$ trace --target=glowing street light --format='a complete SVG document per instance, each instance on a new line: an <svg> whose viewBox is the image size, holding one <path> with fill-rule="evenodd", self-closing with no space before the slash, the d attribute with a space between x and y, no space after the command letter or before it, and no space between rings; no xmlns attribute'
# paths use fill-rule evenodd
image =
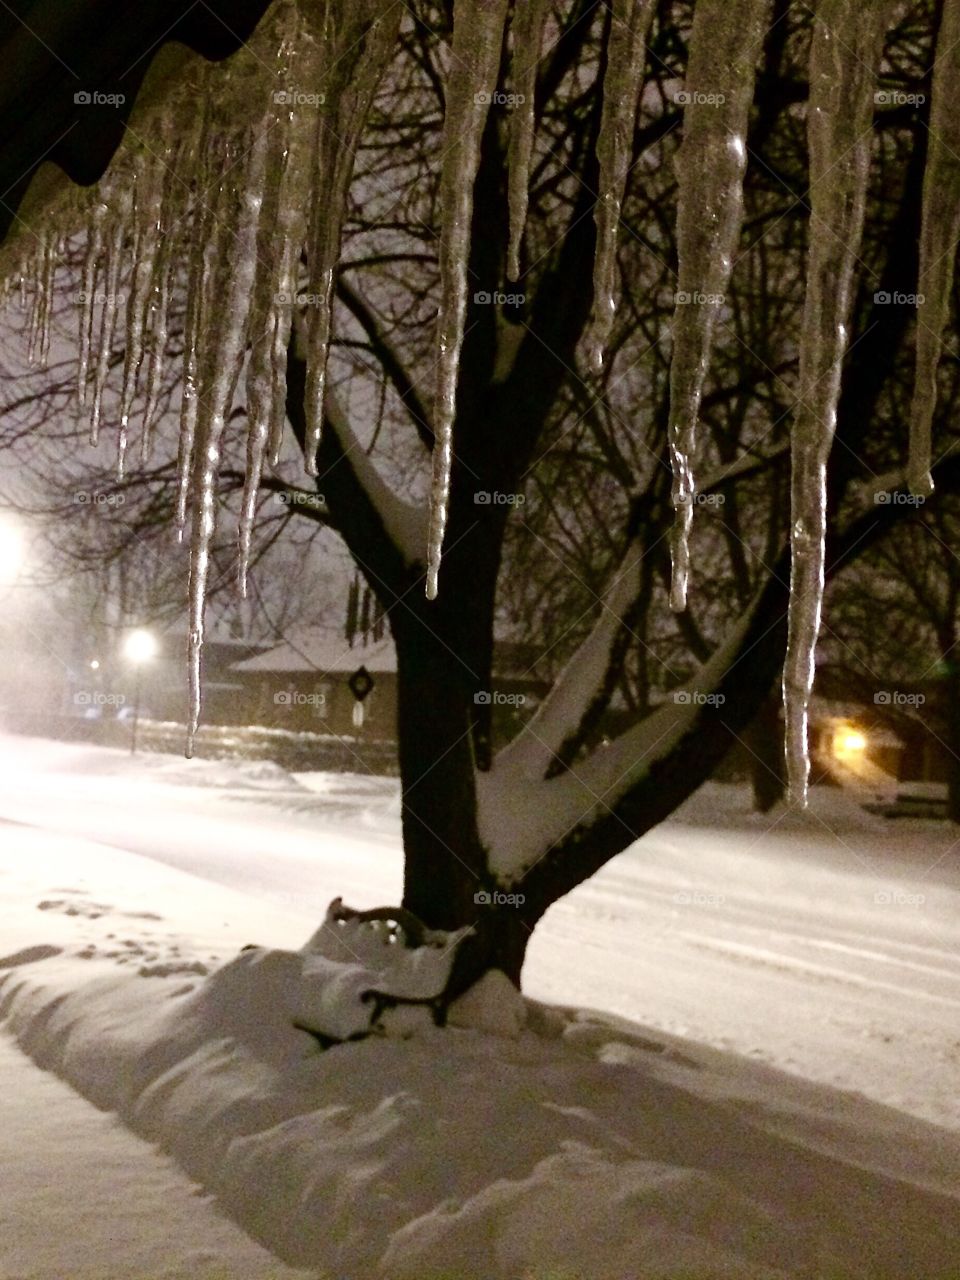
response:
<svg viewBox="0 0 960 1280"><path fill-rule="evenodd" d="M141 694L141 674L143 665L154 657L157 651L157 640L149 631L138 629L128 633L123 646L124 656L134 665L135 675L135 684L134 707L130 753L136 754Z"/></svg>
<svg viewBox="0 0 960 1280"><path fill-rule="evenodd" d="M157 649L157 642L154 636L148 630L138 629L129 633L124 643L124 654L132 662L139 665L155 656Z"/></svg>
<svg viewBox="0 0 960 1280"><path fill-rule="evenodd" d="M833 749L836 756L841 759L859 758L868 748L868 740L866 735L858 729L851 727L846 727L839 730L836 734L833 741Z"/></svg>

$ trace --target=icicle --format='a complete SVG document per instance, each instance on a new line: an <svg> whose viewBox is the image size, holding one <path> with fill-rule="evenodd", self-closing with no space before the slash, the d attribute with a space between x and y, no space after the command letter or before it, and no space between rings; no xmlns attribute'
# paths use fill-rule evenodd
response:
<svg viewBox="0 0 960 1280"><path fill-rule="evenodd" d="M36 341L36 361L42 367L46 367L49 353L50 319L53 299L55 268L58 255L56 240L52 231L48 231L43 239L38 271L39 295L39 314Z"/></svg>
<svg viewBox="0 0 960 1280"><path fill-rule="evenodd" d="M520 275L519 254L527 216L530 170L535 130L535 100L537 71L546 19L549 9L548 0L521 0L514 9L512 22L513 44L511 82L518 99L511 118L508 163L509 239L507 262L507 278L515 282Z"/></svg>
<svg viewBox="0 0 960 1280"><path fill-rule="evenodd" d="M102 201L98 200L91 206L87 228L87 242L82 268L82 294L79 321L79 358L77 374L77 398L79 407L85 410L87 401L87 385L93 328L94 306L98 268L103 246L103 227L108 208Z"/></svg>
<svg viewBox="0 0 960 1280"><path fill-rule="evenodd" d="M440 256L441 295L438 322L438 371L434 415L433 470L427 552L427 599L436 597L450 486L459 359L464 330L468 292L467 279L472 227L473 189L480 158L480 144L498 74L506 12L506 0L455 0L451 69L447 79L442 168L440 186L442 217Z"/></svg>
<svg viewBox="0 0 960 1280"><path fill-rule="evenodd" d="M599 193L595 208L597 236L593 284L593 310L585 344L588 365L597 373L602 367L605 347L609 339L616 308L616 253L621 206L632 152L633 136L644 68L646 35L656 6L654 0L610 0L610 20L600 133L598 139Z"/></svg>
<svg viewBox="0 0 960 1280"><path fill-rule="evenodd" d="M216 161L208 98L200 129L200 155L202 162L192 216L194 230L189 240L190 248L187 285L187 304L184 325L184 372L181 402L177 473L178 479L175 521L178 541L182 542L186 521L198 410L199 346L204 329L206 297L210 272L209 247L214 228L211 188L219 179L223 163Z"/></svg>
<svg viewBox="0 0 960 1280"><path fill-rule="evenodd" d="M126 336L120 418L122 453L126 446L128 424L142 361L148 302L152 290L155 261L159 243L161 207L164 189L170 180L165 167L156 156L149 165L141 154L134 159L134 262L126 315Z"/></svg>
<svg viewBox="0 0 960 1280"><path fill-rule="evenodd" d="M294 305L297 265L304 232L305 194L301 188L309 157L304 148L304 133L296 100L279 91L274 93L274 109L266 118L266 181L257 241L258 269L250 316L250 349L246 380L248 426L245 475L238 532L239 554L238 578L241 597L247 597L247 573L259 487L266 450L279 451L285 417L286 357ZM277 82L285 85L291 79L299 25L295 5L279 16L282 37L278 54Z"/></svg>
<svg viewBox="0 0 960 1280"><path fill-rule="evenodd" d="M201 365L196 424L196 457L189 584L189 652L190 704L186 755L191 757L201 709L201 664L206 596L212 543L216 528L217 485L223 433L244 359L248 326L248 304L254 285L257 263L257 229L263 197L266 170L267 132L262 126L251 138L245 137L228 150L211 247L212 259L217 265L213 295L221 322L202 334L208 346Z"/></svg>
<svg viewBox="0 0 960 1280"><path fill-rule="evenodd" d="M949 0L944 4L934 60L930 121L927 137L928 152L924 176L918 293L924 300L918 307L916 338L916 370L911 415L908 481L912 494L926 497L933 489L931 471L932 423L937 401L937 370L949 308L954 274L957 242L960 237L960 117L956 108L960 86L960 4Z"/></svg>
<svg viewBox="0 0 960 1280"><path fill-rule="evenodd" d="M106 238L105 290L101 308L99 346L94 374L94 395L91 410L91 445L98 444L103 394L106 382L115 334L119 295L119 286L126 219L128 210L129 198L121 189L111 213L111 223Z"/></svg>
<svg viewBox="0 0 960 1280"><path fill-rule="evenodd" d="M689 543L696 489L694 466L697 424L704 379L708 369L714 329L729 281L742 220L742 185L746 162L746 133L753 94L755 69L768 19L771 0L699 0L694 10L684 98L684 134L677 160L678 191L677 240L679 266L670 375L669 445L673 477L672 499L676 515L671 540L672 565L671 608L686 609L690 554Z"/></svg>
<svg viewBox="0 0 960 1280"><path fill-rule="evenodd" d="M313 196L313 223L308 244L311 302L308 324L308 361L305 405L307 424L305 459L307 474L317 475L316 455L322 432L324 391L331 329L333 292L355 152L378 83L395 50L403 8L392 0L368 0L358 15L352 7L333 13L323 44L325 100L318 113L316 178ZM506 0L495 0L504 8Z"/></svg>
<svg viewBox="0 0 960 1280"><path fill-rule="evenodd" d="M29 265L32 276L32 283L27 350L27 359L32 366L38 363L41 330L43 322L43 312L44 262L46 250L46 240L42 233L38 238L38 247L34 252Z"/></svg>
<svg viewBox="0 0 960 1280"><path fill-rule="evenodd" d="M806 293L800 341L798 398L792 430L791 540L792 564L787 650L783 679L786 725L786 757L791 801L805 805L809 777L808 714L823 593L826 520L826 465L833 439L850 308L853 271L861 241L870 159L876 73L892 1L863 6L859 0L820 0L815 17L811 50L808 125L810 160L810 219Z"/></svg>

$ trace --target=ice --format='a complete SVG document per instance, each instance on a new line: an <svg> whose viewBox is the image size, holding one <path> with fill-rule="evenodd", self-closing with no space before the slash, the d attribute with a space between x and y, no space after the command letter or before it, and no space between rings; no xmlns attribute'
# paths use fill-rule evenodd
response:
<svg viewBox="0 0 960 1280"><path fill-rule="evenodd" d="M515 6L512 21L513 50L512 55L512 84L518 99L511 118L508 163L509 238L506 272L509 280L516 281L520 274L519 255L527 215L530 172L536 121L536 105L535 100L537 71L548 8L547 0L528 0Z"/></svg>
<svg viewBox="0 0 960 1280"><path fill-rule="evenodd" d="M924 299L917 312L915 383L911 415L908 479L911 492L924 497L934 488L930 473L932 422L937 400L937 368L950 306L957 242L960 237L960 118L957 111L957 99L960 88L960 5L949 3L943 6L934 62L927 159L924 177L918 292Z"/></svg>
<svg viewBox="0 0 960 1280"><path fill-rule="evenodd" d="M378 83L396 47L403 7L390 0L365 0L363 4L349 3L327 7L327 28L319 37L324 101L317 112L316 163L312 202L313 221L308 234L308 259L311 302L308 319L308 360L305 408L308 426L305 447L306 471L311 475L317 475L316 455L322 431L325 387L332 318L332 299L356 150Z"/></svg>
<svg viewBox="0 0 960 1280"><path fill-rule="evenodd" d="M870 160L876 74L886 25L893 8L891 0L865 8L855 0L821 0L815 19L811 50L808 131L810 155L810 218L806 296L801 329L798 398L792 430L791 531L792 569L788 622L788 643L783 677L787 767L792 802L806 805L810 763L808 751L808 715L823 594L826 520L826 466L834 434L851 301L853 273L861 238Z"/></svg>
<svg viewBox="0 0 960 1280"><path fill-rule="evenodd" d="M690 561L689 541L696 493L695 455L699 407L716 325L730 278L742 220L742 185L746 162L745 142L757 62L769 16L770 0L702 0L695 6L686 79L683 124L684 134L677 161L678 191L677 240L679 267L671 365L669 446L673 476L672 499L676 514L671 542L672 564L671 607L677 611L686 608Z"/></svg>
<svg viewBox="0 0 960 1280"><path fill-rule="evenodd" d="M94 315L94 299L99 261L103 245L103 228L108 209L103 200L96 200L90 208L87 226L87 240L82 269L82 297L79 315L79 359L77 375L77 394L80 407L86 408L88 374Z"/></svg>
<svg viewBox="0 0 960 1280"><path fill-rule="evenodd" d="M98 444L103 398L116 329L125 227L130 201L129 192L119 183L115 203L108 212L105 242L104 290L101 307L97 358L94 373L94 390L90 422L90 442L94 445Z"/></svg>
<svg viewBox="0 0 960 1280"><path fill-rule="evenodd" d="M437 374L434 419L433 468L427 553L427 599L436 599L443 540L446 528L453 453L453 426L455 421L459 358L464 332L468 291L468 265L472 233L473 189L480 159L480 146L492 96L496 87L507 9L506 0L456 0L449 74L447 78L441 182L442 223L440 249L441 293L437 329Z"/></svg>
<svg viewBox="0 0 960 1280"><path fill-rule="evenodd" d="M218 324L204 335L210 347L200 365L195 446L197 471L190 556L189 611L190 708L188 726L187 755L192 754L193 740L199 724L201 697L201 656L206 595L212 541L216 527L218 475L223 433L245 356L249 299L253 289L257 264L257 232L266 176L266 161L269 135L264 123L248 137L231 142L227 148L227 162L218 200L211 249L216 265L210 302L217 305Z"/></svg>
<svg viewBox="0 0 960 1280"><path fill-rule="evenodd" d="M587 363L597 372L602 368L604 349L611 333L616 307L616 254L621 205L632 152L633 135L644 67L646 34L656 7L652 0L611 0L606 72L603 85L603 105L598 145L599 193L595 208L597 239L593 281L593 308L586 344Z"/></svg>

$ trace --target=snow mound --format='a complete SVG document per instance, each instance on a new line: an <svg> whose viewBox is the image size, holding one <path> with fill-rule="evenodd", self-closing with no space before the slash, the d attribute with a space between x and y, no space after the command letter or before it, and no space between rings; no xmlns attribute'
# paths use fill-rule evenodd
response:
<svg viewBox="0 0 960 1280"><path fill-rule="evenodd" d="M342 1012L355 996L353 976L336 989L314 975L335 962L315 953L248 950L206 979L151 978L148 999L142 978L104 973L80 986L66 959L53 956L0 972L0 1010L24 1049L102 1108L117 1111L134 1130L168 1150L251 1235L288 1263L351 1280L762 1280L903 1280L944 1280L960 1253L958 1163L943 1162L943 1187L914 1185L897 1166L898 1153L943 1142L939 1131L857 1099L856 1125L884 1141L860 1140L834 1094L767 1073L768 1098L734 1096L741 1070L666 1052L664 1044L581 1014L530 1008L526 1028L508 1036L424 1023L413 1038L369 1038L325 1050L292 1024L319 992ZM494 976L460 1009L478 1021L503 1006L503 983Z"/></svg>

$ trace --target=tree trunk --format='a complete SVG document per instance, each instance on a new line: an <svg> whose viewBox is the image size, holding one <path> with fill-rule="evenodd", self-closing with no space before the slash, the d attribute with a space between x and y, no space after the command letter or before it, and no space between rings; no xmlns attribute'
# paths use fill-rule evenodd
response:
<svg viewBox="0 0 960 1280"><path fill-rule="evenodd" d="M745 742L749 752L754 812L763 814L769 812L783 798L785 791L784 746L783 730L780 718L780 699L771 695L761 707L745 736Z"/></svg>
<svg viewBox="0 0 960 1280"><path fill-rule="evenodd" d="M947 811L949 820L960 825L960 665L948 659L949 669L945 685L946 698L948 745Z"/></svg>

